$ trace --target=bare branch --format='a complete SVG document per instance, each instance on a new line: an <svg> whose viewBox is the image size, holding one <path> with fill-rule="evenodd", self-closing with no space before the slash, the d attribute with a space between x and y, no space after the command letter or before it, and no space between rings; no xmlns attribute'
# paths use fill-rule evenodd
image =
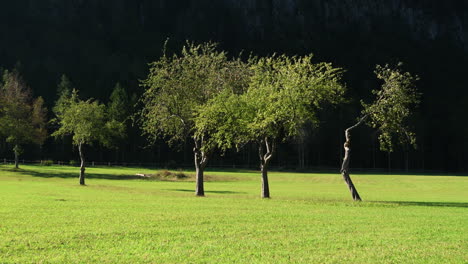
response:
<svg viewBox="0 0 468 264"><path fill-rule="evenodd" d="M365 114L357 123L350 127L345 130L345 134L346 142L350 143L350 131L355 128L362 124L369 116L369 114Z"/></svg>
<svg viewBox="0 0 468 264"><path fill-rule="evenodd" d="M273 140L271 148L270 145L268 141L268 138L265 138L265 144L267 149L267 153L266 151L264 158L265 162L268 162L271 158L273 154L274 148L274 142Z"/></svg>

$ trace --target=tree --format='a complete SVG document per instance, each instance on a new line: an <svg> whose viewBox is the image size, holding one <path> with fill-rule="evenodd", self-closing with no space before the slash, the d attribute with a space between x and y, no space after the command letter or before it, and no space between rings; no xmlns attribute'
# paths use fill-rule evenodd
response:
<svg viewBox="0 0 468 264"><path fill-rule="evenodd" d="M57 86L56 94L57 98L57 99L52 109L56 116L59 115L63 114L63 113L67 108L69 104L69 100L71 96L73 88L73 85L69 78L64 74L63 73ZM66 151L65 150L68 141L65 137L65 136L61 138L60 150L62 153ZM57 125L56 123L52 122L51 121L52 124ZM52 128L54 129L54 130L59 128L56 127Z"/></svg>
<svg viewBox="0 0 468 264"><path fill-rule="evenodd" d="M58 137L66 135L71 135L73 144L78 147L79 155L81 160L79 181L80 185L85 185L85 163L84 146L92 144L94 142L99 142L105 145L109 144L109 137L114 133L118 133L119 129L114 127L114 123L108 121L105 105L101 104L97 101L91 99L84 101L79 99L77 90L73 89L70 97L64 97L62 102L64 107L55 108L60 110L55 112L56 116L55 122L59 125L59 129L52 134L53 136Z"/></svg>
<svg viewBox="0 0 468 264"><path fill-rule="evenodd" d="M298 135L302 127L308 122L315 126L319 123L317 112L326 103L335 104L340 102L345 89L340 83L342 69L332 67L330 63L312 63L312 55L301 57L288 57L283 55L259 59L250 63L251 76L247 91L241 94L225 92L210 101L209 106L200 111L197 131L206 131L218 147L224 150L234 146L239 147L249 142L257 143L262 177L262 188L261 195L264 199L270 197L268 177L268 167L275 150L275 145L279 142Z"/></svg>
<svg viewBox="0 0 468 264"><path fill-rule="evenodd" d="M35 99L31 96L31 90L26 84L17 71L15 70L11 72L5 71L3 75L3 84L0 88L0 106L1 104L0 114L0 133L13 148L15 159L15 168L19 168L19 156L23 153L22 145L29 143L33 143L41 146L47 137L46 122L47 109L44 106L44 101L41 96Z"/></svg>
<svg viewBox="0 0 468 264"><path fill-rule="evenodd" d="M110 96L109 101L107 106L107 110L109 122L111 122L114 129L118 129L117 133L109 134L111 141L109 145L117 147L119 141L123 139L126 135L126 125L131 113L132 105L131 101L128 96L126 90L118 82L115 87Z"/></svg>
<svg viewBox="0 0 468 264"><path fill-rule="evenodd" d="M119 149L122 145L121 142L126 136L127 126L132 108L130 100L125 89L118 82L114 88L110 96L109 101L107 106L107 110L109 121L109 125L114 127L117 131L109 135L109 141L107 145L115 149L117 157Z"/></svg>
<svg viewBox="0 0 468 264"><path fill-rule="evenodd" d="M108 106L108 111L110 120L115 120L119 122L123 122L127 121L130 115L130 108L131 110L130 101L128 95L125 89L118 82L114 88L110 96Z"/></svg>
<svg viewBox="0 0 468 264"><path fill-rule="evenodd" d="M143 106L140 115L141 124L143 132L153 140L159 137L164 137L170 145L183 142L189 138L193 140L194 146L193 150L196 173L196 186L195 195L204 197L204 190L203 173L214 146L204 134L195 134L196 116L199 110L206 107L209 100L225 89L236 89L236 84L237 79L230 74L231 69L237 69L238 63L229 61L225 52L216 50L216 44L206 43L198 45L188 43L183 47L180 55L176 54L170 57L165 54L157 61L150 64L150 72L146 80L142 81L142 86L146 88L141 100Z"/></svg>
<svg viewBox="0 0 468 264"><path fill-rule="evenodd" d="M345 155L342 163L341 172L344 180L348 186L352 196L355 201L361 201L360 196L351 179L349 172L349 168L351 153L351 131L362 124L366 123L373 128L377 129L380 133L379 137L380 149L383 151L392 152L395 144L407 143L416 146L415 135L408 127L407 122L413 106L419 103L419 95L415 88L415 83L418 79L418 77L402 71L401 63L394 67L377 65L375 71L376 77L384 82L379 90L373 90L372 92L376 97L374 101L370 104L362 103L363 109L362 114L357 123L345 130L345 136L346 140L344 144Z"/></svg>
<svg viewBox="0 0 468 264"><path fill-rule="evenodd" d="M72 84L68 77L64 74L60 77L60 81L57 87L57 101L56 101L54 106L52 109L54 113L61 113L65 110L68 105L67 103L71 96L72 90L74 89Z"/></svg>

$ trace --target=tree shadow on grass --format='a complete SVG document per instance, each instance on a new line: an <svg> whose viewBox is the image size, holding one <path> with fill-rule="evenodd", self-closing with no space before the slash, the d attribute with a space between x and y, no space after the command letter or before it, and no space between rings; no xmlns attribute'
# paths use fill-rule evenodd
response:
<svg viewBox="0 0 468 264"><path fill-rule="evenodd" d="M246 192L227 191L205 191L205 193L225 194L245 194ZM170 191L187 192L195 192L195 190L189 189L166 189L164 190Z"/></svg>
<svg viewBox="0 0 468 264"><path fill-rule="evenodd" d="M374 201L380 203L397 205L402 206L416 206L437 207L453 207L464 208L468 208L468 203L458 202L425 202L405 201Z"/></svg>
<svg viewBox="0 0 468 264"><path fill-rule="evenodd" d="M42 172L33 170L23 169L3 169L6 171L16 172L16 173L30 176L34 177L49 178L77 178L78 180L79 174L79 168L77 168L76 172L58 172L52 171ZM129 175L121 174L123 175L109 174L87 173L85 174L86 179L97 179L120 180L143 179L139 176L133 175Z"/></svg>

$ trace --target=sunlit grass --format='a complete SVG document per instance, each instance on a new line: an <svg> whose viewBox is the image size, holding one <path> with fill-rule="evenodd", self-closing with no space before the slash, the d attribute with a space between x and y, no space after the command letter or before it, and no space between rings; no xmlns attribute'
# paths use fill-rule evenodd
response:
<svg viewBox="0 0 468 264"><path fill-rule="evenodd" d="M194 181L153 181L136 178L135 173L154 173L154 169L108 167L88 168L87 186L79 186L77 177L79 171L76 167L58 166L23 166L18 172L2 164L0 171L0 263L87 263L91 262L114 263L345 263L467 263L468 256L468 177L442 176L364 175L351 175L364 201L360 203L352 202L348 191L339 174L323 174L270 172L272 199L260 200L260 174L254 171L207 171L210 181L206 182L206 198L194 197Z"/></svg>

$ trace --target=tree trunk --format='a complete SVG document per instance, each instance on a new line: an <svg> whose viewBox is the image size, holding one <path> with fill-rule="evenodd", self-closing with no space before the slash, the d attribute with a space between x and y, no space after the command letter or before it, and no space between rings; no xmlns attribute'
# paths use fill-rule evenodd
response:
<svg viewBox="0 0 468 264"><path fill-rule="evenodd" d="M269 184L268 179L267 164L263 164L261 165L262 183L262 190L261 197L264 198L270 198Z"/></svg>
<svg viewBox="0 0 468 264"><path fill-rule="evenodd" d="M349 143L347 140L344 144L345 153L345 157L344 157L342 166L341 171L343 178L347 185L351 193L352 197L354 201L361 201L361 199L359 195L357 190L354 185L349 174L350 152Z"/></svg>
<svg viewBox="0 0 468 264"><path fill-rule="evenodd" d="M367 115L366 115L360 119L359 122L345 130L345 135L346 141L344 144L345 155L343 159L342 168L341 166L341 171L343 178L347 185L351 193L352 197L354 201L361 201L361 199L356 188L355 187L351 179L349 172L349 168L351 153L351 138L350 131L358 126L364 122L367 117Z"/></svg>
<svg viewBox="0 0 468 264"><path fill-rule="evenodd" d="M15 168L18 169L19 167L19 155L18 151L15 150L14 152L15 158Z"/></svg>
<svg viewBox="0 0 468 264"><path fill-rule="evenodd" d="M260 166L262 177L262 184L261 197L264 198L270 198L270 194L268 176L268 165L270 160L273 155L274 145L274 140L273 142L271 147L270 148L270 143L268 138L265 138L265 139L259 142L259 149ZM265 144L266 149L266 153L264 153L263 144Z"/></svg>
<svg viewBox="0 0 468 264"><path fill-rule="evenodd" d="M21 147L17 144L16 144L13 149L15 157L15 168L18 169L19 167L19 157L22 152L22 151Z"/></svg>
<svg viewBox="0 0 468 264"><path fill-rule="evenodd" d="M83 144L81 142L78 146L79 153L81 162L80 169L80 174L79 179L80 185L85 185L85 162L84 155L82 147Z"/></svg>
<svg viewBox="0 0 468 264"><path fill-rule="evenodd" d="M193 150L194 152L194 160L196 171L196 186L195 195L198 196L204 196L204 170L206 166L208 159L207 155L203 150L202 152L201 147L203 140L199 141L195 139L195 146Z"/></svg>
<svg viewBox="0 0 468 264"><path fill-rule="evenodd" d="M199 165L196 165L196 186L195 195L198 196L204 196L204 171L201 167L201 164L197 164Z"/></svg>

